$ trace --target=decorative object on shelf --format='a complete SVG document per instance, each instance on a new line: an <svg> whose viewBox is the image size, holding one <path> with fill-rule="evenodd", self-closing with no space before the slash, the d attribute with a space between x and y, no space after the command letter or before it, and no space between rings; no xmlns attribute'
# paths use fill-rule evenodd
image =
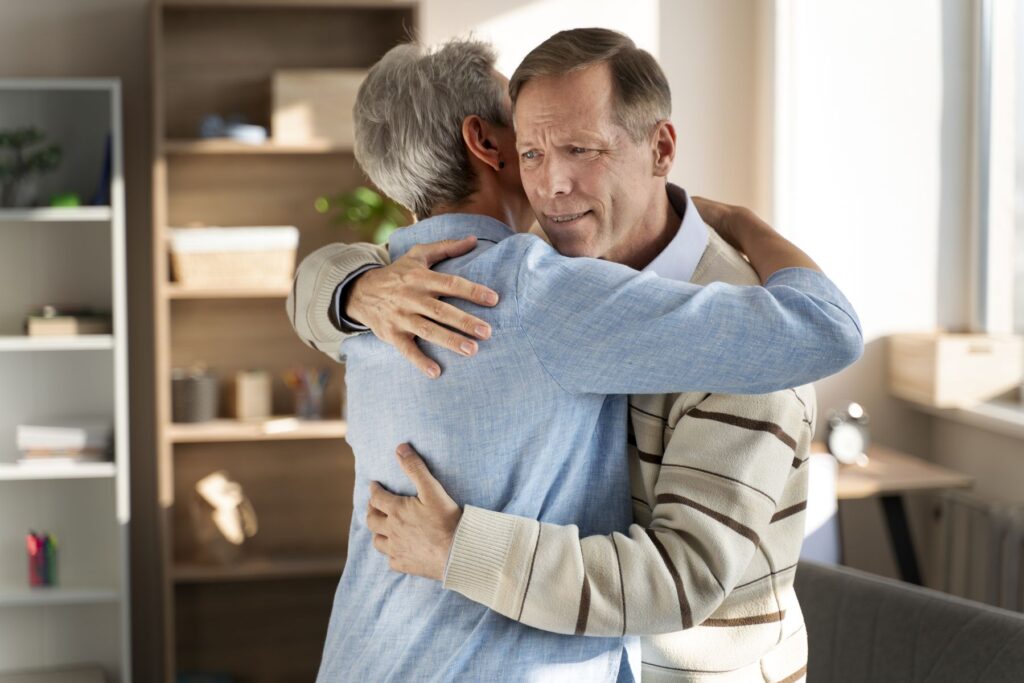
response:
<svg viewBox="0 0 1024 683"><path fill-rule="evenodd" d="M200 125L199 134L201 138L227 138L241 143L257 145L265 143L267 139L267 131L265 127L251 124L241 115L232 115L225 118L216 114L209 114L204 116Z"/></svg>
<svg viewBox="0 0 1024 683"><path fill-rule="evenodd" d="M311 369L299 368L284 372L283 377L287 385L293 390L295 398L295 413L298 418L310 420L321 420L324 416L323 409L324 389L329 379L329 371L325 369Z"/></svg>
<svg viewBox="0 0 1024 683"><path fill-rule="evenodd" d="M63 193L56 193L50 196L50 207L65 208L70 208L79 207L81 203L80 197L75 192L67 192Z"/></svg>
<svg viewBox="0 0 1024 683"><path fill-rule="evenodd" d="M112 333L112 321L110 313L90 308L47 305L30 313L25 322L24 329L27 336L72 336L106 334Z"/></svg>
<svg viewBox="0 0 1024 683"><path fill-rule="evenodd" d="M294 273L299 237L298 229L291 226L268 227L196 228L171 228L170 248L173 276L183 287L212 288L247 287L290 287Z"/></svg>
<svg viewBox="0 0 1024 683"><path fill-rule="evenodd" d="M867 452L870 441L869 425L869 417L860 404L852 402L841 411L832 411L829 416L826 429L826 443L829 451L841 464L865 466L869 463Z"/></svg>
<svg viewBox="0 0 1024 683"><path fill-rule="evenodd" d="M28 207L34 204L36 191L35 182L39 176L56 170L62 160L62 150L60 145L55 143L46 144L46 135L40 129L29 127L16 129L0 130L0 206L11 207Z"/></svg>
<svg viewBox="0 0 1024 683"><path fill-rule="evenodd" d="M889 340L889 391L897 397L927 406L940 408L969 407L1014 390L1024 379L1024 338L1010 335L935 333L894 334Z"/></svg>
<svg viewBox="0 0 1024 683"><path fill-rule="evenodd" d="M231 478L228 472L220 470L201 478L194 486L195 494L191 508L196 541L199 549L198 561L222 564L232 563L239 558L246 539L253 537L258 531L258 519L251 501L245 496L242 486Z"/></svg>
<svg viewBox="0 0 1024 683"><path fill-rule="evenodd" d="M104 162L96 189L91 199L91 204L95 206L106 206L110 204L111 188L112 158L112 135L108 134L106 140Z"/></svg>
<svg viewBox="0 0 1024 683"><path fill-rule="evenodd" d="M351 191L332 196L320 196L315 202L315 208L323 215L333 210L337 212L332 218L333 223L353 228L365 239L377 244L384 244L396 229L408 225L410 221L402 206L385 196L366 186L361 186Z"/></svg>
<svg viewBox="0 0 1024 683"><path fill-rule="evenodd" d="M353 108L359 88L366 76L367 71L362 69L283 69L274 71L272 79L272 106L271 125L274 143L289 145L324 144L350 149L354 143L354 125Z"/></svg>
<svg viewBox="0 0 1024 683"><path fill-rule="evenodd" d="M31 530L26 537L26 545L28 561L28 567L29 585L35 587L51 587L57 585L57 541L55 536L47 533L38 534Z"/></svg>
<svg viewBox="0 0 1024 683"><path fill-rule="evenodd" d="M79 417L65 417L43 420L30 425L20 423L16 428L16 446L21 455L18 462L24 465L62 465L86 462L101 462L110 460L113 443L113 421L108 417L83 418Z"/></svg>
<svg viewBox="0 0 1024 683"><path fill-rule="evenodd" d="M219 390L217 377L201 366L186 369L178 368L172 370L172 418L174 422L185 423L197 423L210 421L216 419L218 414Z"/></svg>
<svg viewBox="0 0 1024 683"><path fill-rule="evenodd" d="M235 373L228 384L228 414L232 417L242 420L249 420L269 418L272 412L272 376L265 370L249 370Z"/></svg>

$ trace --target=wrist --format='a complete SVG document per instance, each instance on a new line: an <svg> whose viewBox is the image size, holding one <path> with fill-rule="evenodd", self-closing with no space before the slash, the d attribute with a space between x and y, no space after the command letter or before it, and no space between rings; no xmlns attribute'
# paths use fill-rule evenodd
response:
<svg viewBox="0 0 1024 683"><path fill-rule="evenodd" d="M360 304L364 299L364 294L367 278L375 269L371 269L356 276L352 281L342 292L341 307L344 317L359 325L366 325L365 311L362 310Z"/></svg>

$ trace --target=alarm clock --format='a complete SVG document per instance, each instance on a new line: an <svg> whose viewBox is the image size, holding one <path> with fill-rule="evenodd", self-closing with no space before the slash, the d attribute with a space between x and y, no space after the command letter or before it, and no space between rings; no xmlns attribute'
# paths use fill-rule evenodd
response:
<svg viewBox="0 0 1024 683"><path fill-rule="evenodd" d="M866 453L869 442L868 417L862 406L857 403L850 403L844 410L831 412L827 421L826 442L829 451L841 464L851 464L866 465L868 460Z"/></svg>

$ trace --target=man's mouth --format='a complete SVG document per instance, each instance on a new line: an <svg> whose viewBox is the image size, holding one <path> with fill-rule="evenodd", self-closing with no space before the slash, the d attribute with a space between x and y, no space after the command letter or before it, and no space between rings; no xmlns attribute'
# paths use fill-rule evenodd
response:
<svg viewBox="0 0 1024 683"><path fill-rule="evenodd" d="M548 219L555 224L563 224L570 223L579 219L590 213L590 210L582 212L570 214L554 215L548 215Z"/></svg>

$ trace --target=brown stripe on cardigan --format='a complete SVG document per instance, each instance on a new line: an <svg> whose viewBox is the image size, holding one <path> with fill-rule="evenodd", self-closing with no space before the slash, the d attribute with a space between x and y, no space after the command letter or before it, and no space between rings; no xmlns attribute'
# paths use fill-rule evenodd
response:
<svg viewBox="0 0 1024 683"><path fill-rule="evenodd" d="M543 526L538 524L538 529L536 541L531 561L526 585L524 591L523 598L517 621L521 621L523 612L531 581L537 554L539 547L540 536Z"/></svg>
<svg viewBox="0 0 1024 683"><path fill-rule="evenodd" d="M674 494L658 494L656 501L658 504L671 503L681 504L696 510L717 521L748 539L756 545L759 543L759 536L754 530L726 515L703 505L691 499Z"/></svg>
<svg viewBox="0 0 1024 683"><path fill-rule="evenodd" d="M775 423L751 419L724 413L705 411L695 407L685 413L684 417L713 420L746 429L770 433L795 452L797 446L796 441Z"/></svg>
<svg viewBox="0 0 1024 683"><path fill-rule="evenodd" d="M794 505L786 508L775 513L769 523L774 523L798 513L806 509L807 505L807 501L806 500Z"/></svg>
<svg viewBox="0 0 1024 683"><path fill-rule="evenodd" d="M681 576L679 572L663 544L658 538L654 529L648 528L645 531L658 551L674 582L677 594L681 618L682 630L690 629L693 625L692 611L689 604Z"/></svg>
<svg viewBox="0 0 1024 683"><path fill-rule="evenodd" d="M710 627L734 627L741 626L760 625L781 622L785 617L786 611L783 610L773 613L747 616L747 617L707 619L700 625Z"/></svg>
<svg viewBox="0 0 1024 683"><path fill-rule="evenodd" d="M589 579L585 569L584 571L580 602L575 632L576 636L585 634L590 609L591 595L591 589Z"/></svg>

